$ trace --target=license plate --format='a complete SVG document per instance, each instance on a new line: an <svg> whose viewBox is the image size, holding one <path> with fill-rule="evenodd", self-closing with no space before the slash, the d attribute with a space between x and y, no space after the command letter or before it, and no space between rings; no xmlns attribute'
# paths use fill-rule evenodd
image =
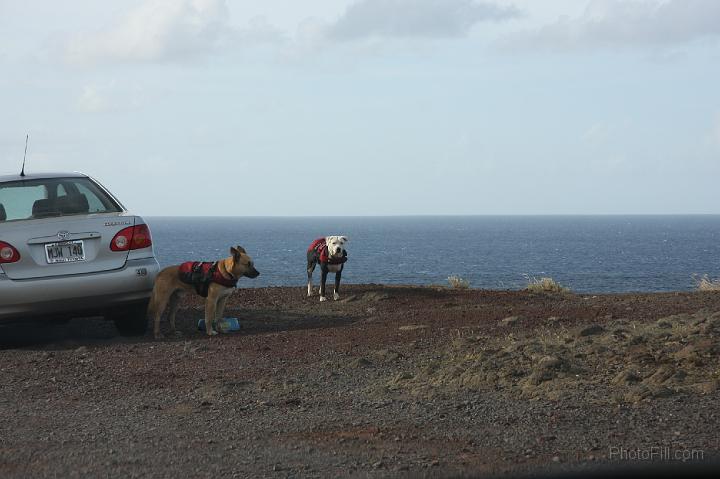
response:
<svg viewBox="0 0 720 479"><path fill-rule="evenodd" d="M46 256L48 264L77 262L81 261L85 261L85 254L83 241L67 241L48 244L45 245L46 252Z"/></svg>

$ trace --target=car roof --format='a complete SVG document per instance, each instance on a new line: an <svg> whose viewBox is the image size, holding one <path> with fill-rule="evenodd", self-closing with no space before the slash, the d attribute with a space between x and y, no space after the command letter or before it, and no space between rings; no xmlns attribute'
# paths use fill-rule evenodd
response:
<svg viewBox="0 0 720 479"><path fill-rule="evenodd" d="M84 174L79 172L49 172L47 173L28 173L23 176L19 174L7 175L0 175L0 182L20 181L27 180L47 179L56 178L73 178L88 177Z"/></svg>

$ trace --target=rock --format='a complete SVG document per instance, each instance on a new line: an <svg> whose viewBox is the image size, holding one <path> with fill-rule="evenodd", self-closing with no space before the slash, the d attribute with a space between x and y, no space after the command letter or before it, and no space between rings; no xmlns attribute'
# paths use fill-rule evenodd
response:
<svg viewBox="0 0 720 479"><path fill-rule="evenodd" d="M205 352L210 350L210 348L205 344L200 344L196 346L191 348L190 351L192 353Z"/></svg>
<svg viewBox="0 0 720 479"><path fill-rule="evenodd" d="M80 346L74 350L75 353L80 354L85 354L88 352L88 348L85 346Z"/></svg>
<svg viewBox="0 0 720 479"><path fill-rule="evenodd" d="M543 382L547 380L551 379L550 375L545 376L544 372L534 371L528 377L523 384L521 389L527 394L531 394L534 388L539 385Z"/></svg>
<svg viewBox="0 0 720 479"><path fill-rule="evenodd" d="M362 299L368 301L382 301L390 299L390 295L386 293L376 292L369 292L364 294Z"/></svg>
<svg viewBox="0 0 720 479"><path fill-rule="evenodd" d="M720 332L720 317L717 317L718 313L716 313L709 318L701 327L701 332L704 334L709 334L716 333Z"/></svg>
<svg viewBox="0 0 720 479"><path fill-rule="evenodd" d="M600 334L605 332L605 328L599 325L591 325L580 329L577 333L578 337L584 337L596 335Z"/></svg>
<svg viewBox="0 0 720 479"><path fill-rule="evenodd" d="M692 392L699 394L705 395L714 393L720 388L720 384L715 380L693 384L687 388Z"/></svg>
<svg viewBox="0 0 720 479"><path fill-rule="evenodd" d="M678 360L687 361L693 363L699 362L700 358L697 348L694 344L689 344L677 352L673 353L673 357Z"/></svg>
<svg viewBox="0 0 720 479"><path fill-rule="evenodd" d="M640 387L634 388L623 396L623 401L630 403L636 403L640 402L646 398L651 396L651 393L648 387L638 386Z"/></svg>
<svg viewBox="0 0 720 479"><path fill-rule="evenodd" d="M401 331L411 331L416 330L425 329L429 327L428 325L403 325L405 326L400 326L398 329Z"/></svg>
<svg viewBox="0 0 720 479"><path fill-rule="evenodd" d="M659 328L664 329L670 329L673 327L673 323L667 318L661 318L656 322L656 326Z"/></svg>
<svg viewBox="0 0 720 479"><path fill-rule="evenodd" d="M698 327L705 323L708 319L708 317L704 316L701 316L697 317L693 317L693 319L690 324L694 327Z"/></svg>
<svg viewBox="0 0 720 479"><path fill-rule="evenodd" d="M547 355L540 359L536 367L537 370L543 371L560 369L563 365L563 361L559 358L555 356L551 356Z"/></svg>
<svg viewBox="0 0 720 479"><path fill-rule="evenodd" d="M633 361L640 363L651 363L655 361L655 359L647 345L643 344L636 344L628 347L626 351L627 357Z"/></svg>
<svg viewBox="0 0 720 479"><path fill-rule="evenodd" d="M650 385L660 385L666 382L670 378L674 375L675 371L672 367L668 366L660 366L652 375L644 380L643 383Z"/></svg>
<svg viewBox="0 0 720 479"><path fill-rule="evenodd" d="M701 355L710 355L714 354L718 352L718 345L717 341L709 338L705 338L697 341L694 346L697 353Z"/></svg>
<svg viewBox="0 0 720 479"><path fill-rule="evenodd" d="M500 322L504 325L512 325L517 323L524 319L522 316L512 316L504 318Z"/></svg>
<svg viewBox="0 0 720 479"><path fill-rule="evenodd" d="M538 361L530 375L525 382L525 386L526 392L531 387L537 386L544 382L552 380L556 377L556 372L564 368L565 364L562 360L554 356L545 356ZM513 376L518 375L518 372L512 371Z"/></svg>
<svg viewBox="0 0 720 479"><path fill-rule="evenodd" d="M414 378L413 377L410 373L406 372L401 372L403 373L399 373L395 376L389 381L389 384L394 385L396 385L404 381L410 380Z"/></svg>
<svg viewBox="0 0 720 479"><path fill-rule="evenodd" d="M630 335L629 331L623 328L617 328L612 331L612 335L614 339L619 340L617 341L625 340L630 337Z"/></svg>
<svg viewBox="0 0 720 479"><path fill-rule="evenodd" d="M661 387L655 388L652 389L652 396L655 398L660 398L669 397L674 394L674 391L669 388L662 386Z"/></svg>
<svg viewBox="0 0 720 479"><path fill-rule="evenodd" d="M384 361L396 361L404 357L401 353L391 349L384 349L378 350L373 352L372 355L377 359Z"/></svg>
<svg viewBox="0 0 720 479"><path fill-rule="evenodd" d="M371 363L368 359L361 357L353 360L348 363L348 366L354 368L360 368L365 367L372 366L372 361Z"/></svg>
<svg viewBox="0 0 720 479"><path fill-rule="evenodd" d="M643 379L634 372L630 370L624 370L614 377L610 383L618 385L625 384L623 385L638 383Z"/></svg>

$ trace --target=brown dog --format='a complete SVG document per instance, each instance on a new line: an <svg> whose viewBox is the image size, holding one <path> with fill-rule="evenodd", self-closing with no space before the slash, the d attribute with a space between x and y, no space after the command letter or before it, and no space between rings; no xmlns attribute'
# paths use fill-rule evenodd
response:
<svg viewBox="0 0 720 479"><path fill-rule="evenodd" d="M216 334L213 323L222 318L227 299L234 290L239 278L243 277L256 278L260 273L255 269L252 259L241 246L230 247L231 256L213 263L186 262L180 265L164 268L157 276L148 308L148 316L154 320L154 335L157 340L163 337L160 331L160 320L165 309L169 308L168 314L171 328L175 333L175 316L178 308L180 296L187 292L195 292L200 295L207 298L205 309L205 321L206 333L211 336Z"/></svg>

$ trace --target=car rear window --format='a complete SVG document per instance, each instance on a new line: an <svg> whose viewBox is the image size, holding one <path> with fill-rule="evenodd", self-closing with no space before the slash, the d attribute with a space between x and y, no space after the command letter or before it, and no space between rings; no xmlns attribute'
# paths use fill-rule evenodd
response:
<svg viewBox="0 0 720 479"><path fill-rule="evenodd" d="M122 208L96 184L91 179L79 177L77 178L58 178L25 180L0 183L0 221L10 221L73 215L122 212Z"/></svg>

